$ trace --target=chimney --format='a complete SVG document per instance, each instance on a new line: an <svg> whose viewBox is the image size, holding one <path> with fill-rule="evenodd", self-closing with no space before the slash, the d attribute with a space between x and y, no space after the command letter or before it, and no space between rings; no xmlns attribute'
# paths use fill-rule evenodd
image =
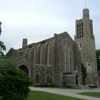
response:
<svg viewBox="0 0 100 100"><path fill-rule="evenodd" d="M26 47L27 45L27 40L28 39L24 38L22 44L22 48Z"/></svg>

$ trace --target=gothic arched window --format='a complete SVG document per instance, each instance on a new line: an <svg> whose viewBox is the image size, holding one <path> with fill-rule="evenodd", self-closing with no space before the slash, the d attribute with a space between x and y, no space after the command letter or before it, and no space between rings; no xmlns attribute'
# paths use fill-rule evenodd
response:
<svg viewBox="0 0 100 100"><path fill-rule="evenodd" d="M71 60L70 62L71 58L71 54L70 47L69 43L67 39L64 39L64 41L62 41L62 45L63 53L63 71L64 73L72 71L71 70L70 66L71 68L70 64L71 66Z"/></svg>
<svg viewBox="0 0 100 100"><path fill-rule="evenodd" d="M46 57L48 57L47 61L47 65L52 65L53 57L53 52L54 40L52 43L51 41L48 45L48 56Z"/></svg>
<svg viewBox="0 0 100 100"><path fill-rule="evenodd" d="M46 66L47 62L47 46L48 45L44 44L41 46L40 55L40 64L45 64Z"/></svg>
<svg viewBox="0 0 100 100"><path fill-rule="evenodd" d="M34 61L36 64L40 64L40 45L39 45L35 47L34 52Z"/></svg>

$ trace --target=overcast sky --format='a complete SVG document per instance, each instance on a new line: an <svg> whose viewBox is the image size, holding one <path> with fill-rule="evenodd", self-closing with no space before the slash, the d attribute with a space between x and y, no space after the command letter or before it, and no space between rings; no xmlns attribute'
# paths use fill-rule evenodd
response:
<svg viewBox="0 0 100 100"><path fill-rule="evenodd" d="M82 17L82 11L85 7L85 0L2 0L2 1L0 0L0 20L2 23L2 32L0 38L0 40L4 42L7 48L7 51L12 47L16 49L22 47L22 40L23 38L27 38L28 40L28 44L35 42L37 42L54 36L54 33L60 34L59 33L67 31L74 40L75 30L75 20L77 19L81 19ZM96 49L100 49L99 40L100 42L100 0L87 0L86 7L89 8L90 13L90 17L93 21L93 25L96 45Z"/></svg>

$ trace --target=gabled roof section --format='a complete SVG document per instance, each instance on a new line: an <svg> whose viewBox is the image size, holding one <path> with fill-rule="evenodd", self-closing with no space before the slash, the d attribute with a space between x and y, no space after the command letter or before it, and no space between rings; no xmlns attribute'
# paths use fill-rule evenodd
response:
<svg viewBox="0 0 100 100"><path fill-rule="evenodd" d="M68 38L72 41L74 41L66 31L64 32L63 32L59 34L57 34L57 36L61 36L64 35L68 37L70 37Z"/></svg>
<svg viewBox="0 0 100 100"><path fill-rule="evenodd" d="M7 55L9 57L14 55L12 54L16 51L18 51L12 48L7 52L6 56Z"/></svg>
<svg viewBox="0 0 100 100"><path fill-rule="evenodd" d="M68 37L69 37L69 38L72 42L73 40L67 32L63 32L59 34L56 34L55 32L54 37L49 38L38 42L29 44L25 47L23 48L19 48L18 50L26 49L27 48L31 48L36 45L41 44L45 44L43 43L49 42L55 39L57 38L55 37L59 37L63 35L64 35ZM9 51L15 50L16 49L11 48Z"/></svg>
<svg viewBox="0 0 100 100"><path fill-rule="evenodd" d="M49 38L38 42L37 43L33 43L26 46L26 48L29 47L30 48L35 45L38 44L43 44L49 41L51 41L57 37L63 35L67 35L73 42L73 40L67 32L63 32L59 34L54 34L54 37Z"/></svg>

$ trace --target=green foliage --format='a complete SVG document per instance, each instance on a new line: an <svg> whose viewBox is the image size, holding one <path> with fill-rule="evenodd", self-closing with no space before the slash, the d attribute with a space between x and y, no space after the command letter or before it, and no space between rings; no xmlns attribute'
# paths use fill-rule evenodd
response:
<svg viewBox="0 0 100 100"><path fill-rule="evenodd" d="M32 84L32 80L28 77L26 73L16 68L17 66L17 64L16 59L12 58L6 58L4 55L3 51L7 50L6 49L6 47L2 41L0 41L0 96L4 97L1 99L4 100L26 100L27 96L29 92L29 88L28 87Z"/></svg>
<svg viewBox="0 0 100 100"><path fill-rule="evenodd" d="M11 57L12 58L8 58L4 56L2 56L4 57L0 56L0 74L1 76L4 72L6 70L10 68L15 68L17 66L17 62L15 58Z"/></svg>
<svg viewBox="0 0 100 100"><path fill-rule="evenodd" d="M18 69L16 69L12 68L11 70L11 68L7 70L2 74L4 75L0 77L0 92L3 97L3 99L1 100L26 100L27 96L29 92L29 88L28 87L32 84L32 80L28 77L26 73Z"/></svg>
<svg viewBox="0 0 100 100"><path fill-rule="evenodd" d="M0 41L0 56L3 56L5 54L2 52L6 50L6 47L2 41Z"/></svg>
<svg viewBox="0 0 100 100"><path fill-rule="evenodd" d="M25 72L16 68L17 64L17 63L16 59L12 58L0 57L0 96L4 97L1 99L4 100L26 100L29 90L29 89L28 87L33 83L31 79L29 78Z"/></svg>
<svg viewBox="0 0 100 100"><path fill-rule="evenodd" d="M1 61L0 66L5 67L14 67L14 69L17 65L17 62L15 58L13 57L7 58L9 57L3 56L4 57L0 57L0 63Z"/></svg>
<svg viewBox="0 0 100 100"><path fill-rule="evenodd" d="M82 73L82 81L85 86L85 80L87 76L86 69L86 67L82 64L81 63Z"/></svg>
<svg viewBox="0 0 100 100"><path fill-rule="evenodd" d="M98 71L100 71L100 49L98 50L96 50L96 52L97 64Z"/></svg>

